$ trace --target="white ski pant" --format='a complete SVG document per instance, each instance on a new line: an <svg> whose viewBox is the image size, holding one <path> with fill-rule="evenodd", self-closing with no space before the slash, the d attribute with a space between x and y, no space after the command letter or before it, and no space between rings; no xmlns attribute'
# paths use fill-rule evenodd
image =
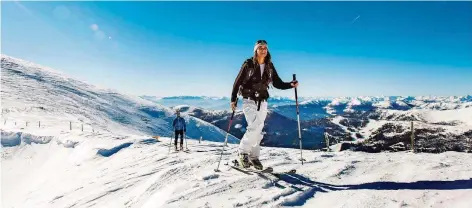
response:
<svg viewBox="0 0 472 208"><path fill-rule="evenodd" d="M249 158L259 158L260 150L260 143L263 138L262 129L263 131L264 124L268 111L267 112L268 103L265 101L261 101L259 112L257 109L258 106L255 100L243 99L243 112L248 125L246 131L241 140L239 147L239 154L245 153L249 154Z"/></svg>

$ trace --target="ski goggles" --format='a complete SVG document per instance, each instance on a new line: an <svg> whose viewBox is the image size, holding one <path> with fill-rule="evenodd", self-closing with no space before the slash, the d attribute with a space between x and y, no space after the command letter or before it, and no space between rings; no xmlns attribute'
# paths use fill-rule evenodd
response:
<svg viewBox="0 0 472 208"><path fill-rule="evenodd" d="M255 43L258 44L266 44L268 43L264 40L259 40Z"/></svg>

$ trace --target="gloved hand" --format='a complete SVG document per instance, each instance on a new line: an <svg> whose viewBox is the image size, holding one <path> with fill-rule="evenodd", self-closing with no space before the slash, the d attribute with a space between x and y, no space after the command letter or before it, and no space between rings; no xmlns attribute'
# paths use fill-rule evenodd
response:
<svg viewBox="0 0 472 208"><path fill-rule="evenodd" d="M297 80L294 80L290 82L290 83L293 88L297 88L299 84Z"/></svg>
<svg viewBox="0 0 472 208"><path fill-rule="evenodd" d="M230 106L233 112L234 111L236 110L236 103L235 102L231 102L230 105Z"/></svg>

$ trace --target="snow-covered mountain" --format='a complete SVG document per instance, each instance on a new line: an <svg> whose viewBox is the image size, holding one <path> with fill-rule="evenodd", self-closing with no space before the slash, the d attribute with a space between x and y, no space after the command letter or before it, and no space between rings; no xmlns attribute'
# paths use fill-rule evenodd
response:
<svg viewBox="0 0 472 208"><path fill-rule="evenodd" d="M119 93L115 91L101 88L73 79L58 71L26 61L3 55L1 61L1 75L2 117L5 125L2 130L8 129L14 132L24 131L25 132L41 130L49 131L53 129L60 131L81 130L83 125L84 131L105 132L125 136L129 135L166 136L172 135L172 122L175 117L173 109L140 98ZM200 119L183 114L188 126L186 134L188 138L198 139L202 137L207 140L218 141L223 141L225 136L224 131ZM231 135L229 139L232 144L240 141ZM16 127L11 126L16 123ZM7 141L2 140L2 144Z"/></svg>
<svg viewBox="0 0 472 208"><path fill-rule="evenodd" d="M466 95L462 96L369 96L347 97L299 97L300 120L309 120L329 117L335 115L341 115L345 113L350 113L358 111L370 111L378 109L383 109L400 110L404 111L414 109L446 110L457 109L472 107L472 95ZM142 98L170 107L181 105L193 106L209 110L229 110L229 103L230 101L228 97L185 96L160 97L150 96L141 96ZM269 100L269 109L274 111L289 118L296 120L296 102L293 98L273 96ZM238 106L242 103L240 99Z"/></svg>
<svg viewBox="0 0 472 208"><path fill-rule="evenodd" d="M472 108L459 108L461 109L445 110L413 109L408 111L392 110L378 110L360 115L338 116L339 124L346 128L349 128L354 138L361 139L361 143L356 144L359 149L371 152L378 152L384 150L400 150L411 149L411 124L413 121L414 135L414 143L416 151L429 152L460 151L461 152L472 152Z"/></svg>
<svg viewBox="0 0 472 208"><path fill-rule="evenodd" d="M400 142L408 149L410 136L410 121L415 121L415 132L418 150L435 152L452 150L465 151L472 147L471 137L472 127L468 121L472 118L471 108L472 102L470 95L462 96L435 97L427 96L385 96L371 97L367 96L328 98L307 98L299 103L302 137L305 149L318 149L326 146L325 133L328 137L331 145L342 142L363 142L358 144L382 143L381 147L376 147L376 151L391 150L390 146L395 145ZM297 148L298 130L296 114L296 107L293 100L280 98L273 98L277 100L286 100L285 104L269 108L269 113L263 130L265 134L263 144L267 146ZM203 106L181 105L174 105L174 108L179 108L192 115L213 124L226 131L228 127L228 116L232 113L227 110L216 110L208 109ZM230 133L238 138L242 138L247 124L239 104ZM185 103L186 98L179 98L181 103ZM396 134L382 132L401 131ZM232 128L236 126L240 128Z"/></svg>
<svg viewBox="0 0 472 208"><path fill-rule="evenodd" d="M298 128L297 121L288 118L272 110L269 110L263 130L264 136L262 141L262 145L272 147L277 147L298 148ZM343 135L343 129L328 120L330 119L323 118L323 119L307 121L301 121L300 127L301 125L303 140L303 149L317 149L325 147L324 140L324 133L326 128L329 128L333 135ZM179 109L184 112L210 123L226 131L227 131L231 116L231 112L227 111L221 111L207 110L199 107L184 105L180 105L178 106L174 106L175 109ZM242 111L243 110L237 110L233 118L232 125L229 131L231 135L233 135L238 138L242 138L246 130L247 122Z"/></svg>

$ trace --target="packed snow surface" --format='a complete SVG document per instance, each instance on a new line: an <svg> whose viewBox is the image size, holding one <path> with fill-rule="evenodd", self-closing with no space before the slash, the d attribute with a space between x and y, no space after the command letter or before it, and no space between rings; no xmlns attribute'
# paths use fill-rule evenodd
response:
<svg viewBox="0 0 472 208"><path fill-rule="evenodd" d="M276 176L271 174L246 174L225 165L229 160L236 158L237 144L230 144L226 148L218 172L213 170L217 168L222 143L208 141L188 140L184 144L190 151L177 153L173 148L169 149L169 138L163 137L157 139L140 136L131 137L124 139L115 139L112 135L87 133L79 134L72 132L54 136L41 142L22 143L12 147L2 147L2 207L170 207L276 207L280 206L327 207L469 207L472 202L472 162L468 153L448 152L440 154L416 154L408 152L371 154L360 152L325 152L303 151L304 165L299 162L300 151L296 149L270 148L262 148L261 162L266 166L272 166L276 172L297 169L297 174ZM15 133L2 132L2 140L5 133L11 140ZM64 145L65 140L78 143L74 146Z"/></svg>

